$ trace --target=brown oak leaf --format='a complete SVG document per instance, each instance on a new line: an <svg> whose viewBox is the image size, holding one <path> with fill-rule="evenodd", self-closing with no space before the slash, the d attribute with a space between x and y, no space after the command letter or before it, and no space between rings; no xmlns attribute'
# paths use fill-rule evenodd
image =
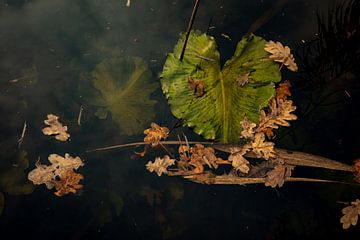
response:
<svg viewBox="0 0 360 240"><path fill-rule="evenodd" d="M261 132L255 134L255 137L252 143L251 142L252 151L259 157L261 157L267 160L270 158L276 157L275 156L274 143L272 142L266 142L265 139L265 134Z"/></svg>
<svg viewBox="0 0 360 240"><path fill-rule="evenodd" d="M155 123L151 123L151 128L144 130L144 134L146 135L143 142L151 144L152 147L157 146L159 143L161 139L165 139L168 135L169 131L169 129L165 127L162 127Z"/></svg>
<svg viewBox="0 0 360 240"><path fill-rule="evenodd" d="M286 100L288 96L291 96L290 88L291 86L289 81L287 80L282 83L280 83L278 88L276 90L276 99L279 103L279 100Z"/></svg>
<svg viewBox="0 0 360 240"><path fill-rule="evenodd" d="M342 213L345 214L341 217L340 221L343 225L342 226L343 229L348 229L351 225L355 226L356 225L358 220L358 216L360 213L360 200L358 199L356 199L356 201L351 202L351 205L346 207L342 209Z"/></svg>
<svg viewBox="0 0 360 240"><path fill-rule="evenodd" d="M249 121L247 117L243 117L245 118L240 122L242 127L241 137L248 139L249 138L253 138L254 136L254 129L256 126L256 124Z"/></svg>
<svg viewBox="0 0 360 240"><path fill-rule="evenodd" d="M70 193L77 193L75 192L83 187L84 186L79 183L84 177L82 175L71 170L69 170L60 177L60 180L57 180L53 181L56 190L55 195L60 197L66 195Z"/></svg>
<svg viewBox="0 0 360 240"><path fill-rule="evenodd" d="M48 114L46 120L44 120L44 123L49 126L42 129L43 134L48 135L55 135L55 139L62 141L67 141L70 136L71 135L67 133L67 126L64 126L58 121L59 117L55 115L51 114Z"/></svg>
<svg viewBox="0 0 360 240"><path fill-rule="evenodd" d="M265 182L265 186L270 186L273 188L275 188L277 186L282 187L285 181L285 179L291 176L292 170L295 168L292 166L281 164L279 164L275 166L274 169L267 172L267 176Z"/></svg>
<svg viewBox="0 0 360 240"><path fill-rule="evenodd" d="M205 93L205 81L203 80L195 80L190 76L188 76L188 80L189 88L194 91L194 93L196 97L200 97L204 95Z"/></svg>
<svg viewBox="0 0 360 240"><path fill-rule="evenodd" d="M156 172L157 175L160 176L163 174L167 174L168 173L167 168L175 163L175 159L169 159L171 158L167 155L166 154L163 158L157 157L156 157L154 162L149 161L146 165L147 170L151 172Z"/></svg>
<svg viewBox="0 0 360 240"><path fill-rule="evenodd" d="M232 153L228 158L228 159L232 164L233 167L237 170L243 173L248 173L250 169L250 163L242 156L244 155L240 153L242 152L235 152L237 153Z"/></svg>
<svg viewBox="0 0 360 240"><path fill-rule="evenodd" d="M271 54L269 58L277 62L279 62L285 65L289 70L294 71L294 72L298 70L298 68L294 58L290 51L290 49L288 46L284 46L279 42L269 41L265 46L265 50Z"/></svg>

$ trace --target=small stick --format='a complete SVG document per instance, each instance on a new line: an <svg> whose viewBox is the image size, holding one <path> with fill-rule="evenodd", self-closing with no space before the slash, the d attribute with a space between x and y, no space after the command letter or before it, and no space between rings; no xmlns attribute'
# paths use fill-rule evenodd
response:
<svg viewBox="0 0 360 240"><path fill-rule="evenodd" d="M81 126L81 121L83 109L83 107L81 104L80 108L77 121L78 126Z"/></svg>
<svg viewBox="0 0 360 240"><path fill-rule="evenodd" d="M196 0L195 5L194 5L192 13L188 26L184 43L181 54L179 60L182 61L184 56L186 47L191 30L194 22L196 13L198 9L200 2L200 0Z"/></svg>
<svg viewBox="0 0 360 240"><path fill-rule="evenodd" d="M21 137L18 139L17 144L18 142L18 147L19 149L24 139L25 134L27 129L27 123L25 120L23 127Z"/></svg>

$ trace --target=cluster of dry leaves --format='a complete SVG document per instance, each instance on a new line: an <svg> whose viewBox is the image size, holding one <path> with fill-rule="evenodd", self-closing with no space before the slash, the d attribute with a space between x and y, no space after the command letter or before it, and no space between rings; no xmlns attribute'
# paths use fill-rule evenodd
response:
<svg viewBox="0 0 360 240"><path fill-rule="evenodd" d="M82 175L75 172L78 168L84 165L83 161L78 157L71 157L68 153L63 157L57 154L50 154L48 159L51 165L45 165L38 162L35 164L36 168L31 171L28 175L28 179L36 185L45 184L48 189L51 189L55 187L56 191L54 195L61 196L65 195L69 193L75 193L77 190L82 188L82 186L79 182L83 179Z"/></svg>
<svg viewBox="0 0 360 240"><path fill-rule="evenodd" d="M173 159L168 155L162 157L157 157L154 162L150 161L145 165L150 172L155 172L159 177L163 174L168 175L187 175L203 173L206 169L217 169L220 164L232 165L232 166L240 176L245 176L250 172L251 165L244 155L250 152L260 158L267 160L272 161L274 168L266 173L266 181L264 185L274 187L278 186L281 187L284 183L286 178L290 177L294 167L285 164L281 159L277 158L273 142L266 140L274 135L273 130L279 128L279 126L290 126L289 121L297 119L293 112L296 108L291 101L286 98L291 95L288 82L284 82L277 87L276 96L269 101L269 106L267 110L261 110L260 119L258 124L251 122L245 117L241 122L242 129L241 136L248 142L240 147L230 147L230 154L227 159L217 157L213 148L198 144L191 146L179 143L178 154L178 159ZM143 131L146 135L144 141L153 147L158 145L160 141L168 136L168 129L160 126L153 122L150 128ZM167 169L171 166L175 166L171 170Z"/></svg>
<svg viewBox="0 0 360 240"><path fill-rule="evenodd" d="M28 179L36 185L45 184L48 189L56 188L55 195L60 197L66 195L70 193L74 193L83 187L79 182L84 178L81 174L75 172L78 168L84 165L83 161L78 157L72 157L66 153L64 157L57 154L49 154L48 159L51 165L40 164L39 161L35 164L36 168L29 172ZM67 126L64 126L58 121L59 117L53 114L47 114L47 119L43 121L49 127L45 127L42 131L45 135L55 135L55 139L62 141L67 141L70 135L67 131Z"/></svg>
<svg viewBox="0 0 360 240"><path fill-rule="evenodd" d="M271 161L274 168L266 173L266 180L265 185L273 187L282 186L286 178L290 177L294 167L287 165L280 159L276 158L276 153L274 147L274 143L268 140L274 137L273 129L279 129L279 126L290 126L289 121L298 119L293 113L296 108L291 100L286 99L291 95L289 81L284 81L276 90L276 96L270 99L268 110L260 110L260 118L258 124L249 121L246 115L240 123L243 129L240 137L245 139L248 142L241 147L236 147L230 148L230 154L226 160L222 159L216 156L213 148L197 144L191 147L188 144L184 145L180 143L178 151L179 160L171 159L168 154L162 158L157 157L154 162L149 161L146 166L149 171L156 172L160 177L162 174L173 175L186 175L203 173L206 167L209 169L217 169L219 164L230 164L240 176L246 176L250 171L252 166L245 156L248 152L254 154L259 158ZM288 46L284 46L278 42L271 41L266 44L264 49L270 53L269 59L281 63L287 67L292 71L297 71L298 68ZM166 138L168 134L168 129L152 123L150 128L144 131L145 137L144 141L153 147L159 144L160 140ZM198 98L204 94L204 82L201 80L194 80L189 76L187 80L190 88ZM246 84L249 79L249 73L238 76L236 80L236 85L240 87ZM175 166L170 172L167 168L171 166Z"/></svg>

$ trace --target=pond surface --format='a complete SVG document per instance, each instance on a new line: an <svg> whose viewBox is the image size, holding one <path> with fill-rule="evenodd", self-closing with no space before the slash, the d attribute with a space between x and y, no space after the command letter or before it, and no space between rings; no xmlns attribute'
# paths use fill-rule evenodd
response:
<svg viewBox="0 0 360 240"><path fill-rule="evenodd" d="M135 147L93 152L87 150L118 144L143 141L143 131L152 121L171 128L182 123L173 116L160 87L159 76L168 53L172 51L181 33L186 30L194 2L182 0L132 0L128 7L125 0L0 0L0 201L0 205L0 239L226 239L230 238L243 239L356 239L360 234L360 225L343 230L339 221L344 203L360 198L359 186L339 184L287 183L282 188L274 189L262 185L236 186L216 186L196 184L179 177L160 177L146 170L145 164L159 155L165 154L161 148L151 150L141 159L134 151L142 151L143 147ZM354 9L352 22L336 31L349 37L326 41L333 43L319 49L310 45L319 40L319 15L327 18L336 1L274 0L202 0L193 27L214 36L219 46L222 62L231 57L238 41L250 30L268 40L280 41L293 49L300 69L299 73L285 73L285 78L291 79L294 103L298 106L298 121L288 129L278 131L275 141L279 147L321 155L349 164L360 155L359 139L360 125L359 105L360 101L359 64L360 46L359 8ZM37 161L47 165L47 157L53 153L79 156L86 164L78 170L84 177L82 190L59 198L43 185L33 186L26 180L27 173L34 168ZM123 90L126 86L99 81L104 94L91 94L95 90L89 84L93 78L106 79L108 71L129 76L140 71L144 80L127 93ZM49 112L59 116L71 135L69 141L61 142L42 134L43 122ZM351 182L352 177L338 172L299 168L295 173L304 176ZM193 141L205 141L186 127L175 127L170 138L177 141L177 136L184 134ZM112 106L112 99L123 96L123 104ZM22 142L18 143L25 121L27 126ZM342 4L350 1L337 1Z"/></svg>

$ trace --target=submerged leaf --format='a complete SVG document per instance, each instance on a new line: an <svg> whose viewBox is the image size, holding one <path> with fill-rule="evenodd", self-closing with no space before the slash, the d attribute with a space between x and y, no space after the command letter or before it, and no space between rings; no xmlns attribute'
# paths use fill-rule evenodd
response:
<svg viewBox="0 0 360 240"><path fill-rule="evenodd" d="M83 74L82 78L90 80L93 88L90 92L84 95L89 95L86 100L92 105L98 107L95 115L101 119L107 118L110 112L112 118L119 126L122 132L127 135L132 135L140 132L145 128L155 115L153 107L157 101L150 99L150 95L154 92L157 87L157 83L151 83L151 74L145 62L139 58L135 57L129 57L125 58L117 57L113 57L98 64L90 74Z"/></svg>
<svg viewBox="0 0 360 240"><path fill-rule="evenodd" d="M198 31L192 31L189 38L183 60L179 60L185 38L183 34L172 52L168 56L161 77L162 89L168 99L173 114L177 117L183 119L186 125L194 128L195 132L202 135L207 139L218 139L223 143L240 141L239 137L242 130L240 122L245 116L252 122L258 123L259 119L259 110L268 105L268 100L275 95L274 83L280 81L280 71L278 66L275 62L267 60L269 55L264 49L266 43L264 39L253 35L243 39L239 42L233 57L225 63L222 70L220 64L220 55L214 38ZM188 76L195 80L203 80L205 88L200 97L195 95L193 89L189 88ZM238 78L245 74L248 78L248 83L242 86L236 86Z"/></svg>
<svg viewBox="0 0 360 240"><path fill-rule="evenodd" d="M282 187L286 179L290 177L293 169L295 167L282 164L279 164L275 166L274 169L268 172L267 173L266 181L265 182L265 186L270 186L273 188L277 187L275 186Z"/></svg>

